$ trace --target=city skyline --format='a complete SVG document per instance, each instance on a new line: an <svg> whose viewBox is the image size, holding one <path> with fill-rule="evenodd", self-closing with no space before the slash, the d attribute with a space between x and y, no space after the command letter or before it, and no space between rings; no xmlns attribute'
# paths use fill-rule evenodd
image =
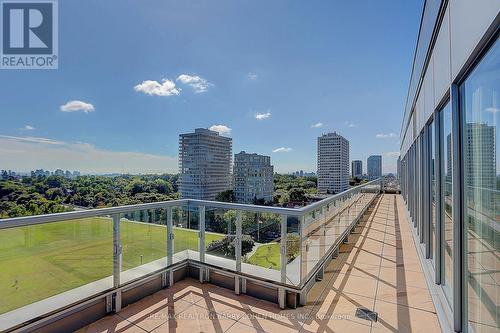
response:
<svg viewBox="0 0 500 333"><path fill-rule="evenodd" d="M21 175L26 175L35 170L42 169L53 170L62 169L67 170L75 168L70 166L81 165L81 158L88 158L83 156L78 156L78 152L70 150L70 144L48 139L33 137L27 137L25 138L4 136L0 135L0 142L3 138L14 142L18 140L21 144L32 143L48 145L50 150L53 146L59 146L64 147L62 151L57 154L60 156L73 156L73 159L64 161L56 160L50 161L50 167L43 167L38 161L38 157L43 157L44 151L34 151L32 155L24 155L23 157L28 159L34 159L33 163L25 163L25 165L34 165L23 169L10 168L3 166L9 164L2 160L2 155L0 155L0 170L13 171ZM84 167L80 174L97 175L122 174L174 174L179 173L178 167L180 160L178 155L174 158L177 170L171 169L167 170L161 169L151 171L147 169L141 169L135 165L130 169L131 166L114 169L95 169L101 171L88 171ZM168 157L157 156L135 152L107 152L110 154L109 159L114 158L119 161L124 158L128 158L127 154L130 154L136 158L139 163L143 160L156 160L169 159ZM81 143L78 143L74 145L79 147L77 150L95 151L96 155L106 156L106 152L90 145ZM233 139L228 133L216 126L208 128L200 128L216 132L222 137ZM289 170L284 171L275 171L276 173L289 174L293 174L300 176L299 171ZM306 177L312 174L317 174L317 167L310 172L301 170ZM382 174L395 174L397 170L392 170L384 171L384 165L382 165ZM0 152L7 152L11 151L17 153L23 152L21 151L15 151L8 148L0 148ZM383 154L384 156L393 157L399 157L395 152ZM278 148L272 152L277 153L288 150L286 148ZM351 159L350 162L357 162L360 160ZM321 133L322 137L329 133ZM316 167L318 161L316 153ZM71 167L64 167L60 165L66 165ZM369 154L368 158L374 156Z"/></svg>
<svg viewBox="0 0 500 333"><path fill-rule="evenodd" d="M249 150L272 156L277 173L315 169L315 138L324 132L337 131L351 141L353 159L365 160L368 155L375 153L387 154L384 172L396 171L400 109L404 102L409 75L407 69L411 63L418 24L416 14L423 5L418 1L401 4L379 4L323 3L313 7L306 4L266 3L266 15L259 15L259 25L248 18L248 13L261 13L262 4L254 3L236 6L228 1L213 7L206 4L177 3L174 10L162 10L167 4L159 3L155 6L116 6L113 1L80 3L69 1L59 3L61 33L59 42L61 53L58 71L3 72L2 121L0 125L0 168L28 171L32 169L77 168L85 173L173 173L177 168L177 135L197 127L214 128L234 138L234 151ZM365 29L355 24L360 19L374 28L373 33L384 37L375 41L365 34ZM121 40L112 41L99 33L106 27ZM283 17L279 26L273 19L278 13ZM82 19L92 13L92 21ZM350 44L349 40L359 40L360 44ZM96 36L92 40L85 37L90 33ZM155 50L143 55L140 50ZM285 31L280 26L295 27ZM395 119L390 123L381 119Z"/></svg>

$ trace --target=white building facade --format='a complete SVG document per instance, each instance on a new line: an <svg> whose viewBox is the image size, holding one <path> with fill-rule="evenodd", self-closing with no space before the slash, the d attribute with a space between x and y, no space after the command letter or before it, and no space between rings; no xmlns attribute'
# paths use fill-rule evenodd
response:
<svg viewBox="0 0 500 333"><path fill-rule="evenodd" d="M179 190L181 199L187 199L214 200L217 195L221 192L231 189L232 139L227 137L222 136L217 132L201 128L197 128L194 133L181 134L179 137L179 155L180 183Z"/></svg>
<svg viewBox="0 0 500 333"><path fill-rule="evenodd" d="M318 160L317 164L318 170L318 192L323 193L338 193L347 190L349 186L349 141L335 132L325 134L318 138L317 152Z"/></svg>
<svg viewBox="0 0 500 333"><path fill-rule="evenodd" d="M500 173L498 160L500 141L500 0L427 0L425 2L413 64L403 119L400 136L400 174L402 192L426 273L427 282L435 299L436 312L440 315L443 332L500 332L499 282L493 278L500 268L499 244L500 232L499 208L500 196Z"/></svg>
<svg viewBox="0 0 500 333"><path fill-rule="evenodd" d="M235 155L234 160L234 194L237 203L254 203L258 200L262 200L265 202L270 202L273 200L274 182L274 170L269 156L265 156L254 153L250 154L243 151Z"/></svg>

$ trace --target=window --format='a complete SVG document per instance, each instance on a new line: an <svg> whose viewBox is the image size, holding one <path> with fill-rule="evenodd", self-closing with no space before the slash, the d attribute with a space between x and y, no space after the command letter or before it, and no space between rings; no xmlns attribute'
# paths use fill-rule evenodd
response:
<svg viewBox="0 0 500 333"><path fill-rule="evenodd" d="M465 245L467 269L467 286L468 321L474 332L492 332L499 328L499 319L498 306L500 299L499 289L500 257L500 186L499 157L498 150L500 133L499 129L500 115L500 46L498 40L460 88L462 112L465 116L463 147L464 159L464 226L468 241Z"/></svg>
<svg viewBox="0 0 500 333"><path fill-rule="evenodd" d="M444 237L442 245L443 247L443 258L444 268L443 272L444 276L442 280L444 290L450 304L452 303L453 259L453 215L452 208L453 202L452 187L452 173L453 169L452 146L452 120L450 103L448 103L441 112L443 131L441 147L442 147L441 161L443 198L443 202L442 231Z"/></svg>
<svg viewBox="0 0 500 333"><path fill-rule="evenodd" d="M429 163L430 167L429 173L430 183L430 207L431 213L430 236L429 241L430 255L433 262L436 256L434 249L435 249L436 225L437 225L436 218L436 177L435 172L436 168L435 165L436 161L435 146L436 145L435 138L435 120L433 120L428 127L429 131L429 136L430 140L429 147L429 155L430 159Z"/></svg>

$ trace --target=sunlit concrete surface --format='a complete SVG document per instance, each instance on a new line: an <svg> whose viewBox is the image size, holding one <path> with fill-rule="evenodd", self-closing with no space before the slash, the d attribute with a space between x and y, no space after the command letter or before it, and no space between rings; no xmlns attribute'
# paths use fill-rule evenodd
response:
<svg viewBox="0 0 500 333"><path fill-rule="evenodd" d="M385 194L376 200L346 244L342 245L337 259L333 260L325 272L323 280L318 282L309 293L307 305L294 310L282 310L275 304L244 295L235 295L232 291L190 279L180 281L170 288L156 293L124 308L118 314L110 315L80 330L81 332L251 332L441 332L437 316L425 280L406 217L402 200L399 195ZM374 322L354 316L358 307L378 312L378 320Z"/></svg>

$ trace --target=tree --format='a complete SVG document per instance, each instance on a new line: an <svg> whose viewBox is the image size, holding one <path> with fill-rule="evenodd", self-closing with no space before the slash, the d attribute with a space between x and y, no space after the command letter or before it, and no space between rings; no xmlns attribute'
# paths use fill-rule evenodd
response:
<svg viewBox="0 0 500 333"><path fill-rule="evenodd" d="M60 176L49 176L45 181L47 185L51 188L58 188L62 187L64 180L64 178Z"/></svg>
<svg viewBox="0 0 500 333"><path fill-rule="evenodd" d="M45 195L47 199L54 200L62 198L64 195L64 193L62 189L60 188L51 188L46 191Z"/></svg>
<svg viewBox="0 0 500 333"><path fill-rule="evenodd" d="M225 202L235 202L234 190L226 190L226 191L220 192L215 198L216 201Z"/></svg>
<svg viewBox="0 0 500 333"><path fill-rule="evenodd" d="M134 179L134 181L127 186L127 189L129 193L133 196L139 193L140 193L144 192L145 185L144 181L143 181L139 179Z"/></svg>
<svg viewBox="0 0 500 333"><path fill-rule="evenodd" d="M299 235L288 233L290 234L287 234L286 250L287 260L288 263L295 259L298 255L300 251L300 239Z"/></svg>
<svg viewBox="0 0 500 333"><path fill-rule="evenodd" d="M168 182L162 179L158 179L154 182L154 186L157 192L161 194L167 194L172 192L172 185Z"/></svg>
<svg viewBox="0 0 500 333"><path fill-rule="evenodd" d="M219 240L215 240L210 243L206 248L207 252L220 252L226 256L234 258L236 249L236 237L233 235L228 235L223 238ZM255 244L251 236L247 235L242 235L241 240L241 255L243 256L252 251Z"/></svg>
<svg viewBox="0 0 500 333"><path fill-rule="evenodd" d="M304 188L292 188L289 193L290 199L290 201L295 202L302 202L306 200Z"/></svg>
<svg viewBox="0 0 500 333"><path fill-rule="evenodd" d="M67 179L57 176L46 177L42 176L23 177L22 179L9 178L4 180L0 178L0 217L11 217L58 212L66 210L64 204L71 204L90 208L116 206L130 204L136 204L177 199L179 194L173 191L174 185L172 181L176 180L178 176L166 175L143 175L137 176L122 175L113 177L103 176L83 176L73 179Z"/></svg>

